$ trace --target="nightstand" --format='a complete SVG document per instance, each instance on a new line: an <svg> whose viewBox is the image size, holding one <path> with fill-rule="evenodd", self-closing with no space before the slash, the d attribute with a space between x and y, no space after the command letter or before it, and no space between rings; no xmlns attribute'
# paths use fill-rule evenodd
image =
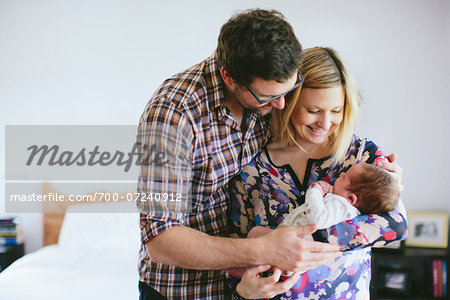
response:
<svg viewBox="0 0 450 300"><path fill-rule="evenodd" d="M4 270L5 269L16 260L23 256L24 254L24 244L21 244L17 245L1 245L0 248L0 272Z"/></svg>

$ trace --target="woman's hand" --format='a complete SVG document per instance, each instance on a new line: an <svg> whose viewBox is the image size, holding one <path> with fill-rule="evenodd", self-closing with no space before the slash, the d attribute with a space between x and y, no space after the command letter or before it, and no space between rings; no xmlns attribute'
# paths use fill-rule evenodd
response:
<svg viewBox="0 0 450 300"><path fill-rule="evenodd" d="M251 267L247 269L242 278L240 283L236 286L236 292L242 297L247 299L262 298L271 298L275 296L286 292L298 281L300 274L296 272L290 277L280 283L280 276L282 275L282 271L277 268L273 268L269 265L258 265L260 266ZM268 277L260 277L259 274L269 270L272 268L273 274Z"/></svg>
<svg viewBox="0 0 450 300"><path fill-rule="evenodd" d="M388 156L387 157L388 161L381 161L374 164L386 170L394 173L401 177L403 173L403 171L401 167L395 162L397 158L397 157L396 153L393 153Z"/></svg>
<svg viewBox="0 0 450 300"><path fill-rule="evenodd" d="M403 169L395 162L397 158L397 157L396 153L393 153L388 156L387 157L388 161L384 161L376 162L375 165L384 169L391 172L391 175L394 177L400 188L400 190L403 190L403 186L401 183L401 178L403 173Z"/></svg>

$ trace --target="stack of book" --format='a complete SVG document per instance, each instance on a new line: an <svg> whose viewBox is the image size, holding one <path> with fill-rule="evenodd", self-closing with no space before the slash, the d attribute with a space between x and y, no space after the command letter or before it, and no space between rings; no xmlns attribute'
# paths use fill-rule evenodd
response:
<svg viewBox="0 0 450 300"><path fill-rule="evenodd" d="M7 217L5 218L0 218L0 245L17 245L23 243L24 239L22 228L20 220L18 217Z"/></svg>
<svg viewBox="0 0 450 300"><path fill-rule="evenodd" d="M433 297L436 298L442 298L447 299L447 264L446 260L442 259L433 259L432 262L432 275L433 293Z"/></svg>

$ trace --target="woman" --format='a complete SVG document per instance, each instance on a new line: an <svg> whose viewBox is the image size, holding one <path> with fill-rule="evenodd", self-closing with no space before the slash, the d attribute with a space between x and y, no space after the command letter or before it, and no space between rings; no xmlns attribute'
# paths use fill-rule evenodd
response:
<svg viewBox="0 0 450 300"><path fill-rule="evenodd" d="M274 111L271 118L273 140L241 173L231 185L230 193L232 200L230 229L231 235L245 237L251 228L258 225L274 228L279 225L287 214L304 202L305 193L310 184L321 179L333 184L336 178L357 162L375 164L401 175L401 169L395 164L389 162L378 147L372 142L361 139L353 135L358 116L360 99L355 87L339 56L333 49L317 47L303 51L305 55L301 72L304 78L304 82L288 101L284 110ZM345 253L333 262L303 273L292 288L277 297L283 299L369 299L370 269L370 247L383 245L394 240L404 239L406 235L406 219L404 214L395 209L393 212L377 215L361 216L314 234L314 239L339 244L343 250L354 249ZM275 293L270 290L278 281L281 271L276 269L269 279L257 276L259 272L268 270L270 266L261 266L248 269L241 280L232 280L231 284L235 294L245 298L256 298L273 297ZM396 157L390 157L392 162ZM279 285L276 293L280 292Z"/></svg>

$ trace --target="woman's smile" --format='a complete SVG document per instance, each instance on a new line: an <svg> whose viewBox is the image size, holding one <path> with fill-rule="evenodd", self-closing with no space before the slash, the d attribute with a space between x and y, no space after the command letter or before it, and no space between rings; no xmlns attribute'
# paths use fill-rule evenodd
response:
<svg viewBox="0 0 450 300"><path fill-rule="evenodd" d="M315 128L311 126L306 126L310 129L312 129L310 130L314 132L312 133L323 135L321 134L325 134L327 131L327 130L320 128Z"/></svg>

